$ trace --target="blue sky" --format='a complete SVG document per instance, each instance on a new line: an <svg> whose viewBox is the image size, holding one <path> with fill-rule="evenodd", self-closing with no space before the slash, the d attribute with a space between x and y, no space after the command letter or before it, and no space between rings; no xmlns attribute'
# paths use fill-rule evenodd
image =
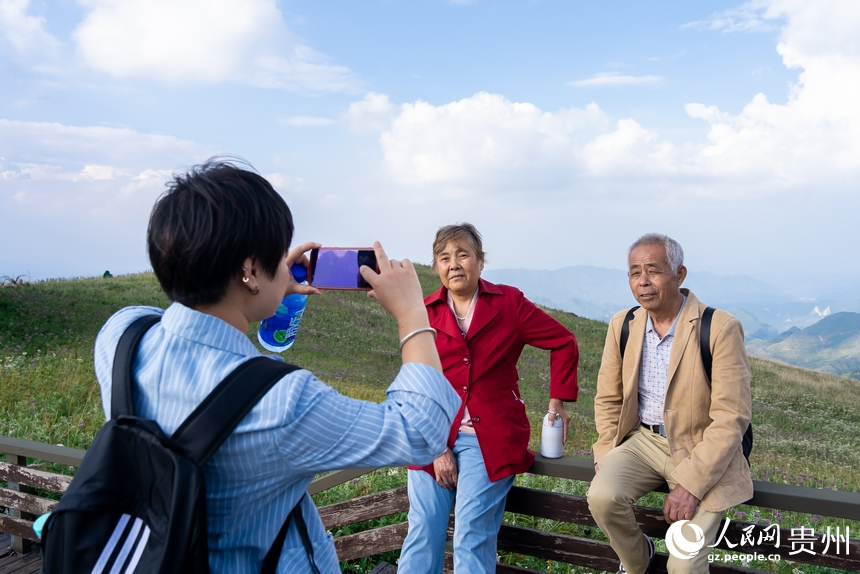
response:
<svg viewBox="0 0 860 574"><path fill-rule="evenodd" d="M770 281L791 281L793 275L858 275L856 245L860 164L860 5L851 0L721 2L433 1L275 2L268 0L0 0L0 276L27 274L36 279L146 270L145 231L149 210L169 176L218 153L239 154L270 179L294 211L298 240L355 245L380 240L394 256L428 263L433 234L440 225L470 220L484 233L489 267L556 268L578 264L623 268L626 246L645 231L668 232L686 247L688 267L723 274L748 274Z"/></svg>

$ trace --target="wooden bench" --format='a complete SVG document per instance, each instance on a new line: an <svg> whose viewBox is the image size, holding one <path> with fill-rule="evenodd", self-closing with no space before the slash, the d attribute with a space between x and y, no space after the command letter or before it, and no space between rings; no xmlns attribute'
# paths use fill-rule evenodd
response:
<svg viewBox="0 0 860 574"><path fill-rule="evenodd" d="M41 562L37 553L26 554L28 542L36 539L31 527L33 518L52 509L57 500L41 495L47 493L63 494L71 477L28 467L27 458L78 467L84 451L0 436L0 452L6 453L6 462L0 462L0 480L7 481L7 487L0 489L0 505L8 509L9 515L0 515L0 531L10 535L15 553L0 559L0 572L38 572ZM502 525L499 537L499 550L601 570L616 571L618 558L606 542L518 526ZM860 493L847 493L755 481L755 494L748 505L836 517L860 522ZM790 528L780 529L781 548L765 544L731 547L729 542L739 540L748 523L732 521L719 548L738 553L780 554L794 562L860 572L860 541L853 537L840 554L823 554L823 533L817 532L805 551L789 556L792 547L787 542L793 535ZM514 487L507 498L506 512L596 528L583 497L518 487ZM331 530L408 511L408 501L405 486L318 508L325 528ZM352 560L400 549L407 532L407 523L400 522L334 538L339 560ZM538 456L531 470L534 474L584 481L594 477L591 459L567 457L551 460ZM636 507L635 512L644 532L653 537L664 538L667 527L660 510ZM340 471L315 479L308 490L313 495L370 472L363 469ZM711 563L711 571L717 573L748 573L753 571L737 565ZM506 564L498 564L497 573L520 574L535 571ZM657 554L654 572L666 572L667 554ZM379 564L373 574L389 574L396 570L393 565ZM13 569L3 561L11 558L22 561ZM451 568L450 550L446 556L447 568ZM453 518L449 526L449 540L453 530ZM34 488L46 493L33 493Z"/></svg>
<svg viewBox="0 0 860 574"><path fill-rule="evenodd" d="M618 558L607 542L503 524L499 533L498 550L612 572L618 569ZM860 540L852 538L839 554L824 554L823 532L816 532L812 541L803 545L804 550L792 555L792 528L780 528L781 547L777 548L766 543L737 546L746 528L762 526L738 521L731 521L718 548L734 553L769 555L778 554L792 562L860 572ZM755 495L746 505L843 518L860 522L860 493L849 493L755 481ZM584 497L560 494L514 486L507 498L506 512L596 528ZM318 508L326 529L332 530L348 525L408 511L408 503L405 486ZM407 523L397 523L334 538L340 560L355 559L400 549L407 531ZM530 472L536 474L589 482L594 475L592 459L565 457L561 459L543 459L539 454ZM654 538L664 538L668 527L659 509L636 507L634 511L643 531ZM711 573L747 573L755 571L736 564L713 562ZM344 471L327 476L329 487L356 477L361 471ZM520 574L536 571L504 564L497 564L497 573ZM667 555L658 552L653 571L657 573L666 572ZM449 541L453 533L453 516L448 531ZM446 565L451 568L450 551L446 556Z"/></svg>

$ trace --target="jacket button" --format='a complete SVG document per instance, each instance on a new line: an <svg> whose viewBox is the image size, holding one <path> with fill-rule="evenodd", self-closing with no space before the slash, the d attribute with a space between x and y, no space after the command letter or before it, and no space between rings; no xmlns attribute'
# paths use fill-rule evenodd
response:
<svg viewBox="0 0 860 574"><path fill-rule="evenodd" d="M464 393L468 392L468 386L463 385L462 390Z"/></svg>
<svg viewBox="0 0 860 574"><path fill-rule="evenodd" d="M463 361L464 365L469 365L470 363L470 359L468 358L463 358Z"/></svg>
<svg viewBox="0 0 860 574"><path fill-rule="evenodd" d="M480 421L480 417L478 416L473 416L471 420L472 420L473 423L479 423Z"/></svg>

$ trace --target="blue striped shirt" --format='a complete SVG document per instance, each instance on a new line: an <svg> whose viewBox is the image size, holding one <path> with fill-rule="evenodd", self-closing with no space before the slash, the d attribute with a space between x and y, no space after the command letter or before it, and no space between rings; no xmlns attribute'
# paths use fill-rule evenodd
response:
<svg viewBox="0 0 860 574"><path fill-rule="evenodd" d="M206 467L208 531L212 573L256 573L289 511L300 501L321 573L340 572L331 536L326 533L310 497L301 499L314 475L324 471L346 468L428 464L445 449L448 431L462 401L441 373L426 364L405 364L387 390L387 400L379 404L344 397L303 369L284 376L243 420ZM114 314L101 329L95 344L95 371L101 387L103 407L109 418L113 361L118 340L128 325L144 314L163 313L162 321L151 329L142 340L133 368L137 385L134 400L136 415L157 421L165 433L172 434L208 393L239 364L260 354L245 334L219 319L175 303L165 311L149 307L128 307ZM279 572L311 571L297 529L290 527L279 564Z"/></svg>

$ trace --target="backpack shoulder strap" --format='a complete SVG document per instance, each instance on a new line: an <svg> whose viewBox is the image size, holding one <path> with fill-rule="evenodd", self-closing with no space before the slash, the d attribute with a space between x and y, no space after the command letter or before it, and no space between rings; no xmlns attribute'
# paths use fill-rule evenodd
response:
<svg viewBox="0 0 860 574"><path fill-rule="evenodd" d="M150 314L141 317L132 322L119 339L114 359L112 374L111 407L110 418L115 419L121 415L134 415L133 399L134 393L132 367L138 345L146 332L153 326L161 320L161 315Z"/></svg>
<svg viewBox="0 0 860 574"><path fill-rule="evenodd" d="M315 563L314 554L314 550L307 529L301 508L302 500L307 494L306 492L289 514L282 526L275 540L264 558L261 570L261 574L275 574L290 523L294 521L307 555L311 568L312 574L321 574Z"/></svg>
<svg viewBox="0 0 860 574"><path fill-rule="evenodd" d="M241 421L273 386L285 376L300 368L260 355L241 364L216 387L187 418L174 433L172 438L186 454L202 467L205 465Z"/></svg>
<svg viewBox="0 0 860 574"><path fill-rule="evenodd" d="M712 368L712 355L710 349L710 330L712 317L715 309L711 307L707 307L703 313L700 330L700 351L705 370L709 383L711 378ZM635 311L640 307L636 306L629 309L623 321L619 343L622 360L626 349L626 345L629 338L629 326L633 319Z"/></svg>
<svg viewBox="0 0 860 574"><path fill-rule="evenodd" d="M185 453L202 467L214 454L241 421L272 387L286 375L301 368L262 356L253 358L241 364L220 383L186 419L171 437ZM274 572L277 566L290 522L294 518L313 571L318 574L314 561L313 550L301 512L301 500L288 515L265 560L262 572Z"/></svg>
<svg viewBox="0 0 860 574"><path fill-rule="evenodd" d="M622 325L619 344L620 346L620 353L622 361L625 353L627 342L629 338L630 323L633 321L635 311L639 309L639 306L634 306L628 310L623 322Z"/></svg>
<svg viewBox="0 0 860 574"><path fill-rule="evenodd" d="M700 332L700 348L701 356L708 382L710 385L712 373L712 354L710 350L710 330L712 317L715 309L711 307L707 307L703 313L701 321Z"/></svg>
<svg viewBox="0 0 860 574"><path fill-rule="evenodd" d="M709 385L711 384L713 358L710 349L710 336L711 322L715 309L711 307L707 307L702 315L700 330L700 350L703 364ZM753 445L753 432L752 423L750 422L742 437L741 445L743 454L749 466L750 464L750 456Z"/></svg>

